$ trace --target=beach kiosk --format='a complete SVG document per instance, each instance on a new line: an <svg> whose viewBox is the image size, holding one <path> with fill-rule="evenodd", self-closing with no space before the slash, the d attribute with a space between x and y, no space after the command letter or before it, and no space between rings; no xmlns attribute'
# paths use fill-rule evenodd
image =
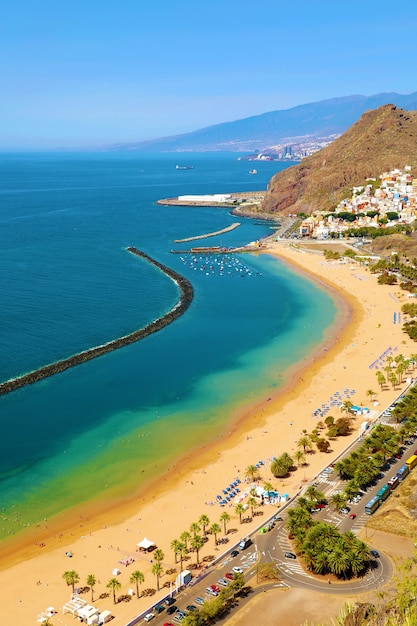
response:
<svg viewBox="0 0 417 626"><path fill-rule="evenodd" d="M81 621L90 625L98 623L99 609L91 605L87 605L81 608L77 612L77 616Z"/></svg>

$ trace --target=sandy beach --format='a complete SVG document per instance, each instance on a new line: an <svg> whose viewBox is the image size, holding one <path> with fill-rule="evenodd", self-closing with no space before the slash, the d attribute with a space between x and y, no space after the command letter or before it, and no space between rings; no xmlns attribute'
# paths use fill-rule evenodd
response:
<svg viewBox="0 0 417 626"><path fill-rule="evenodd" d="M307 456L308 465L298 469L285 480L274 479L269 470L269 460L283 452L294 453L304 428L310 433L319 421L312 413L334 394L348 388L355 391L350 400L355 404L370 407L370 421L397 396L400 388L380 390L372 364L390 347L398 354L412 355L414 346L393 320L406 298L397 286L378 286L376 278L357 264L326 262L321 254L301 251L278 241L267 251L316 279L333 294L340 307L339 324L329 331L328 339L319 353L299 364L283 388L274 397L266 398L231 418L217 443L203 448L178 461L169 473L127 502L108 503L105 509L86 505L84 509L45 524L34 536L18 539L3 550L0 566L0 598L3 622L25 625L35 624L39 613L52 605L58 612L51 621L55 625L69 625L75 622L70 614L63 615L61 609L72 593L62 578L63 571L74 569L80 576L80 587L85 586L88 574L94 574L98 581L94 590L95 605L102 610L110 609L116 618L110 623L120 626L153 604L169 591L169 582L175 580L175 573L162 575L161 584L168 586L158 594L113 605L112 592L109 597L100 599L100 595L110 592L106 587L114 568L120 568L118 596L136 588L128 581L132 572L139 569L146 577L141 589L156 589L156 580L152 572L152 555L138 552L135 546L145 537L152 539L165 554L163 570L180 570L169 545L205 513L212 522L218 522L223 509L232 517L227 527L237 531L229 534L230 542L236 541L261 522L262 517L255 517L252 523L241 525L233 507L220 508L215 497L238 476L242 480L241 491L252 486L244 483L245 467L263 460L261 484L269 480L280 494L294 495L356 437L362 418L355 422L355 434L332 442L332 452L328 454L316 452ZM222 547L216 548L210 535L199 557L218 556ZM276 511L277 506L267 505L262 508L264 518ZM372 389L380 406L375 407L367 392ZM135 562L125 566L122 562L131 557ZM196 561L195 552L185 566ZM337 418L339 411L336 407L331 413ZM82 596L90 601L91 592ZM285 601L281 592L279 602Z"/></svg>

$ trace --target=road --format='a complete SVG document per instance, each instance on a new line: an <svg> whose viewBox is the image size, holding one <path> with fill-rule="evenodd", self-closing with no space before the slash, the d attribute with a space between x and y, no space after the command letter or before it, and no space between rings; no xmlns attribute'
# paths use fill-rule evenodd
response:
<svg viewBox="0 0 417 626"><path fill-rule="evenodd" d="M185 612L188 604L198 606L194 598L198 597L208 600L212 597L205 590L210 585L215 584L236 566L241 567L246 580L250 580L256 573L256 564L275 562L280 571L282 582L259 586L253 593L261 592L267 587L295 587L335 595L370 592L380 588L392 577L393 571L390 559L382 553L371 561L371 568L365 577L354 581L338 582L329 584L328 580L313 576L303 568L299 559L287 559L283 553L293 551L285 526L286 512L289 507L296 505L296 500L273 512L269 518L262 521L265 527L272 518L278 516L282 517L268 533L255 532L252 537L253 544L233 558L229 552L189 586L183 589L175 598L175 606ZM349 514L342 514L333 510L328 506L314 515L316 519L332 524L342 532L350 530L357 534L366 524L370 517L365 512L365 505L388 480L397 473L399 469L417 448L417 437L402 446L402 455L395 460L375 485L367 490L357 504L349 504ZM313 482L318 489L323 492L328 500L336 491L343 491L345 484L329 466ZM174 615L166 615L166 609L151 622L156 625L165 623L180 624ZM361 445L362 441L360 437L342 454L344 456ZM381 415L375 423L391 424L391 418ZM350 519L350 514L355 514L356 518ZM134 623L146 623L142 619ZM239 604L250 600L252 595Z"/></svg>

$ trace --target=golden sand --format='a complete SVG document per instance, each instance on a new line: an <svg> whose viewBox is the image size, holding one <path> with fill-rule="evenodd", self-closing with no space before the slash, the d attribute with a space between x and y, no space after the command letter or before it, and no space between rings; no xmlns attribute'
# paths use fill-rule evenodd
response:
<svg viewBox="0 0 417 626"><path fill-rule="evenodd" d="M121 570L119 596L136 587L128 582L132 571L139 569L145 574L145 582L140 588L156 588L155 576L151 572L151 555L137 552L135 545L145 537L152 538L165 553L164 570L178 568L169 544L203 514L218 523L222 508L211 504L222 489L237 476L244 477L246 467L261 459L266 460L283 452L294 453L303 429L311 432L318 422L311 413L336 392L348 388L357 390L352 400L355 404L368 406L376 412L385 408L401 390L392 388L380 391L375 374L368 366L390 346L409 357L414 347L399 325L393 323L393 314L400 312L402 295L397 287L377 285L376 277L360 266L325 261L323 255L303 252L281 243L271 244L270 252L319 281L343 302L338 326L332 329L328 342L314 358L302 362L292 373L285 387L275 396L248 408L239 415L230 416L230 430L215 444L204 447L179 461L170 473L127 502L107 503L105 509L87 505L84 510L59 518L47 528L40 529L36 538L19 538L2 553L0 577L1 622L23 625L35 624L38 614L51 605L59 611L52 620L53 624L69 625L74 623L71 614L62 615L61 607L69 600L71 590L62 579L63 572L72 568L78 572L81 586L86 585L87 574L94 574L98 581L94 593L95 599L109 591L106 587L115 566ZM278 480L271 476L267 462L262 469L262 481L270 481L279 493L296 494L305 483L315 477L358 433L332 442L332 453L308 454L308 465L295 471L288 479ZM141 598L113 605L112 596L94 601L97 608L113 610L115 617L111 624L121 626L166 594L162 591L151 598ZM232 507L227 509L232 518L227 527L238 531L230 536L232 541L246 534L260 522L256 516L253 523L241 525ZM199 556L220 555L212 536ZM371 389L376 392L379 405L376 410L367 392ZM126 567L118 563L131 555L136 561ZM175 575L163 574L161 585L174 579ZM268 505L263 508L265 517L277 509ZM355 425L357 431L362 420L358 419ZM70 559L65 554L70 551L74 554Z"/></svg>

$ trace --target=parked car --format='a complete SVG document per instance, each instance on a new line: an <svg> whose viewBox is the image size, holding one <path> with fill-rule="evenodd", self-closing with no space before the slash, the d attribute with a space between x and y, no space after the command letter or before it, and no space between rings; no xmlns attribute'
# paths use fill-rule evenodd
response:
<svg viewBox="0 0 417 626"><path fill-rule="evenodd" d="M275 522L282 522L283 520L284 519L280 516L278 515L273 518Z"/></svg>
<svg viewBox="0 0 417 626"><path fill-rule="evenodd" d="M356 514L352 513L349 515L349 518L353 520L354 519L356 518Z"/></svg>
<svg viewBox="0 0 417 626"><path fill-rule="evenodd" d="M155 618L155 614L150 612L151 613L146 614L144 618L145 621L148 622Z"/></svg>
<svg viewBox="0 0 417 626"><path fill-rule="evenodd" d="M196 597L195 600L196 603L200 605L203 605L205 601L204 599L200 597Z"/></svg>
<svg viewBox="0 0 417 626"><path fill-rule="evenodd" d="M187 611L192 612L198 609L197 608L195 605L189 604L191 605L187 605Z"/></svg>
<svg viewBox="0 0 417 626"><path fill-rule="evenodd" d="M229 581L228 580L224 578L220 578L218 581L219 585L221 585L225 587L229 585Z"/></svg>
<svg viewBox="0 0 417 626"><path fill-rule="evenodd" d="M243 569L241 567L237 566L236 566L234 567L233 568L233 572L238 574L242 574L243 573Z"/></svg>
<svg viewBox="0 0 417 626"><path fill-rule="evenodd" d="M339 512L344 515L348 514L350 510L349 507L344 507L342 508L341 508Z"/></svg>
<svg viewBox="0 0 417 626"><path fill-rule="evenodd" d="M171 596L170 596L165 599L165 604L168 606L170 606L175 603L175 599Z"/></svg>
<svg viewBox="0 0 417 626"><path fill-rule="evenodd" d="M212 596L217 596L219 592L217 592L210 587L207 587L206 589L206 593Z"/></svg>
<svg viewBox="0 0 417 626"><path fill-rule="evenodd" d="M165 610L165 607L161 604L158 605L154 607L156 608L153 609L156 614L160 614L161 612Z"/></svg>
<svg viewBox="0 0 417 626"><path fill-rule="evenodd" d="M317 503L315 506L316 511L317 510L320 510L325 508L325 504L321 503Z"/></svg>
<svg viewBox="0 0 417 626"><path fill-rule="evenodd" d="M209 586L211 587L210 588L218 593L220 593L220 587L219 589L218 585L213 584Z"/></svg>
<svg viewBox="0 0 417 626"><path fill-rule="evenodd" d="M233 550L231 553L231 557L236 557L239 553L239 551L237 550Z"/></svg>
<svg viewBox="0 0 417 626"><path fill-rule="evenodd" d="M288 551L284 552L284 556L289 559L296 559L296 555L294 553L290 552L286 552Z"/></svg>
<svg viewBox="0 0 417 626"><path fill-rule="evenodd" d="M167 611L166 611L168 615L175 613L178 609L178 607L174 605L170 605L167 609Z"/></svg>
<svg viewBox="0 0 417 626"><path fill-rule="evenodd" d="M226 578L233 581L234 577L233 573L229 572L226 572L225 577Z"/></svg>

